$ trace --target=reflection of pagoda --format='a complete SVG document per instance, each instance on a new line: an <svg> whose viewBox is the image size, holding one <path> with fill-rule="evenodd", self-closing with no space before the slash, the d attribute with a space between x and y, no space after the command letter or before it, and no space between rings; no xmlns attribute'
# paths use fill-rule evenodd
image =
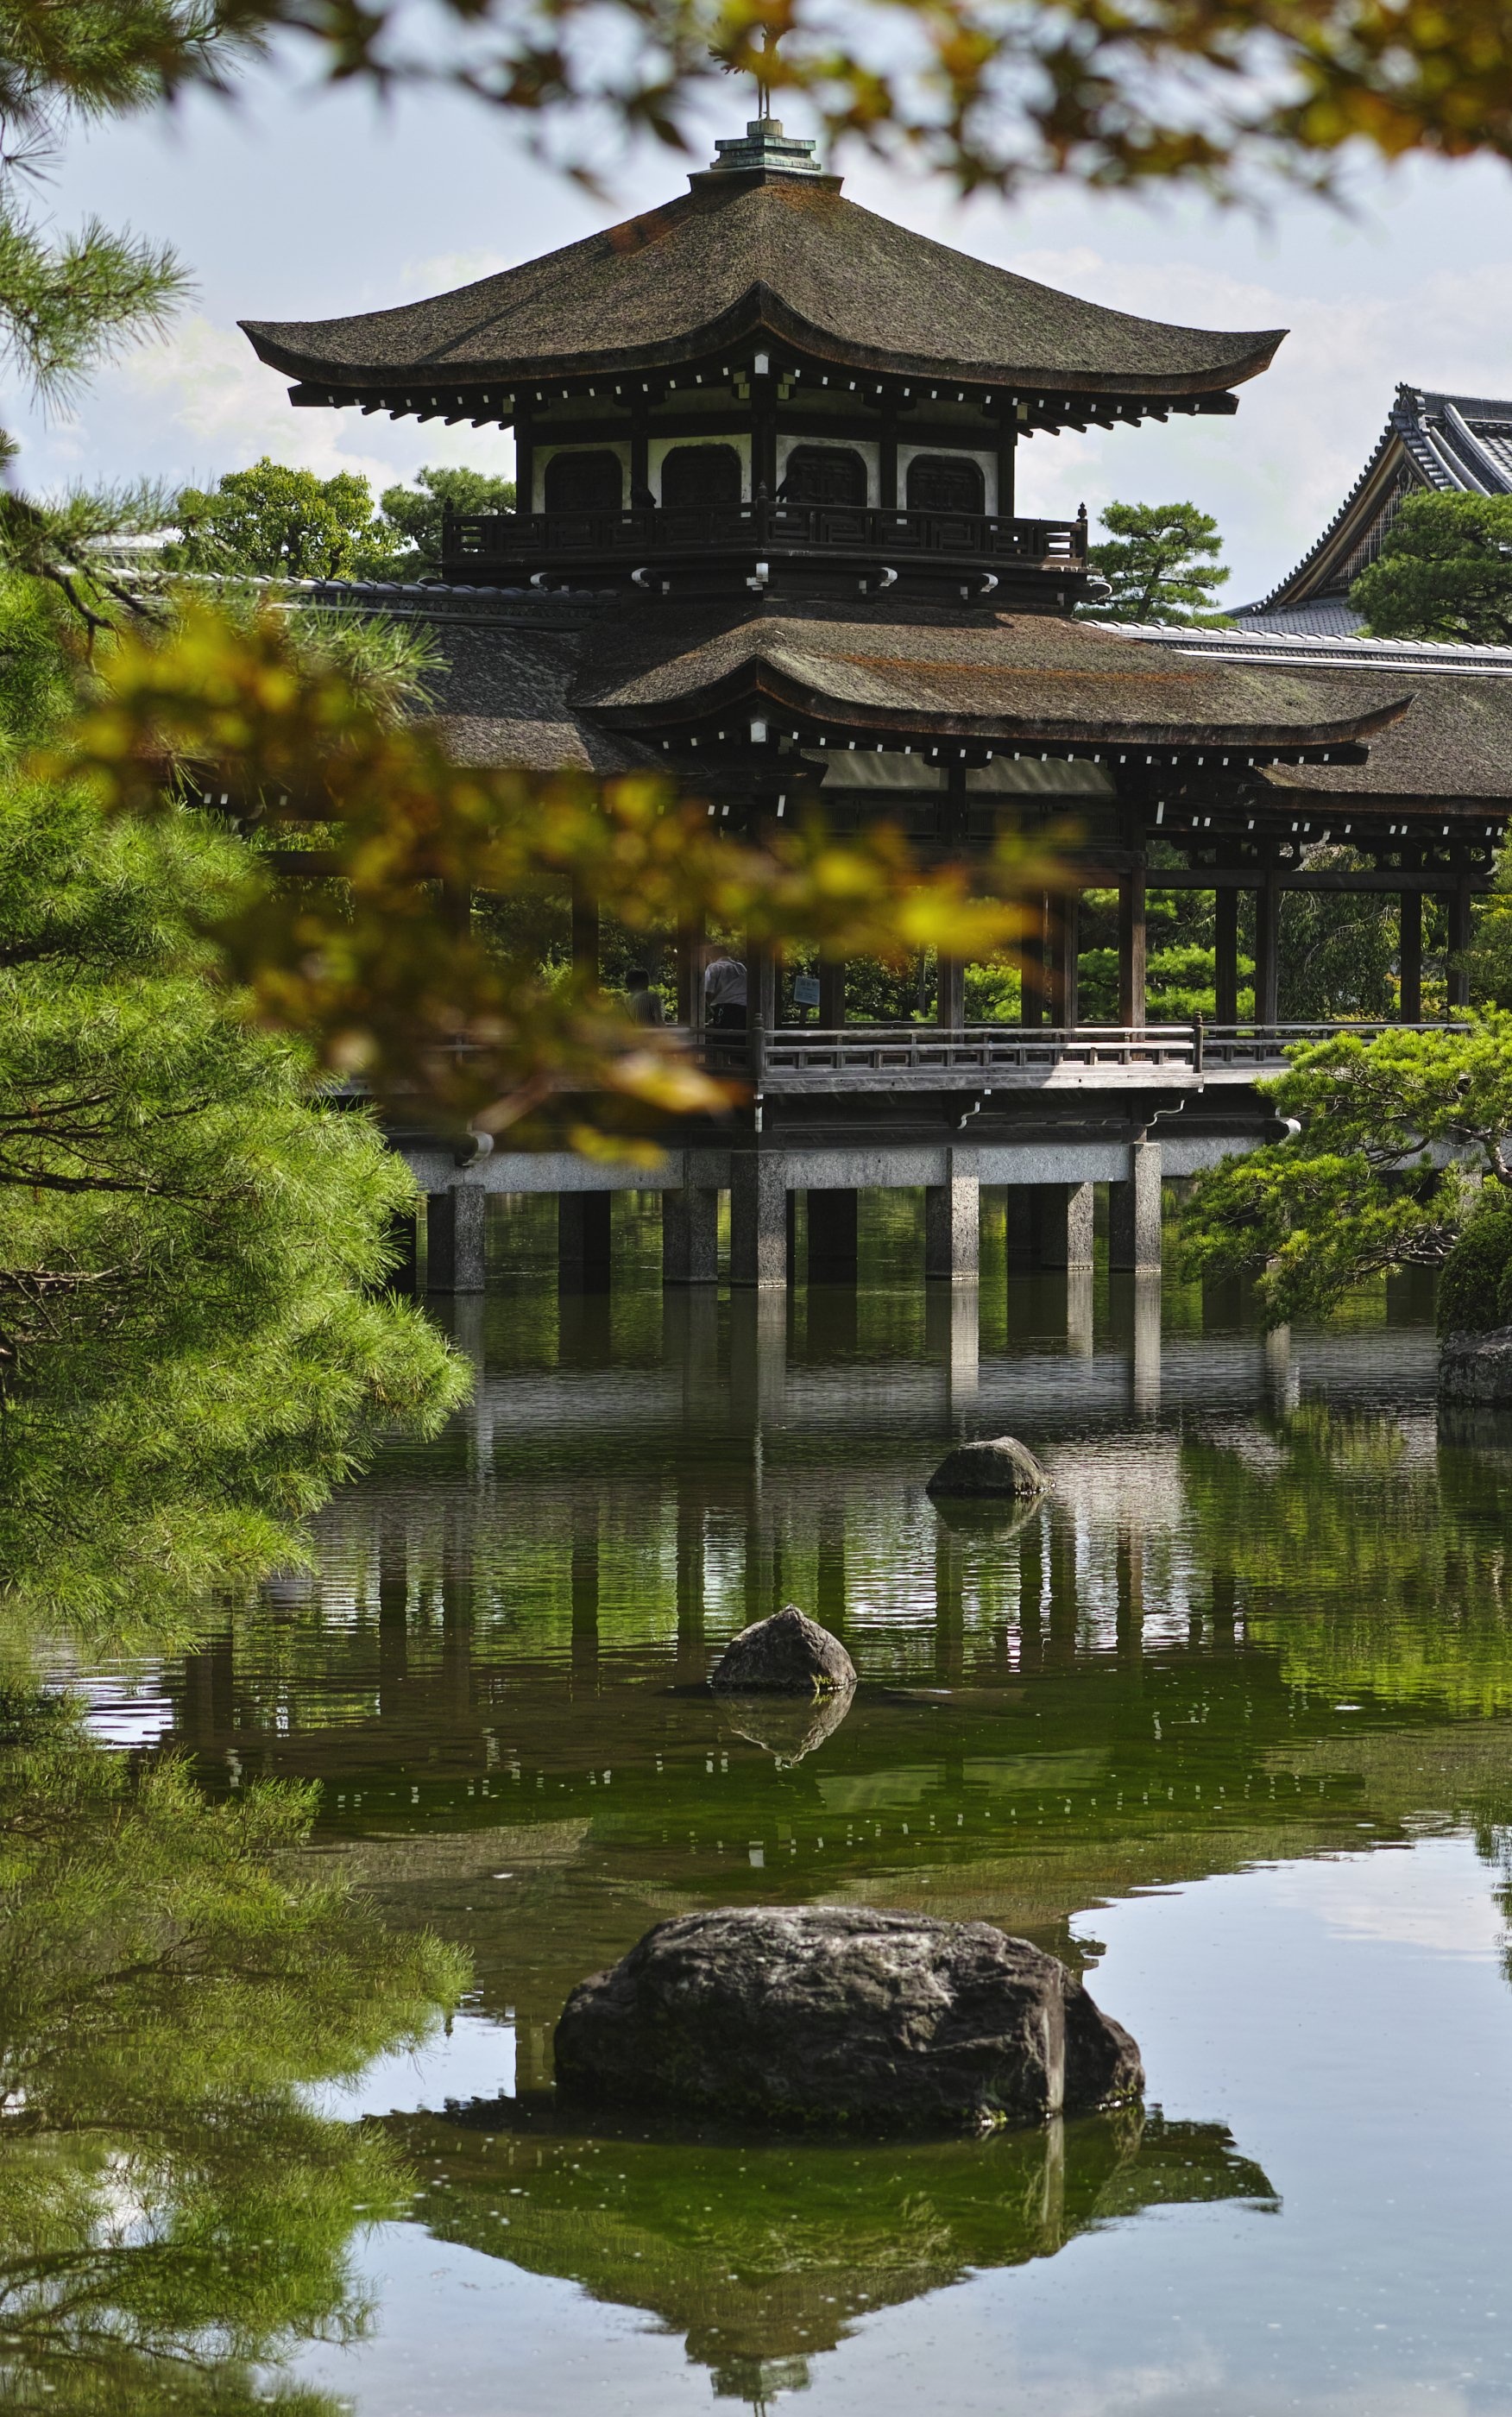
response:
<svg viewBox="0 0 1512 2417"><path fill-rule="evenodd" d="M926 850L979 851L1004 825L1074 814L1080 839L1029 953L1019 1025L968 1027L963 966L935 968L931 1026L855 1027L839 965L797 999L770 954L748 949L750 1117L734 1132L708 1132L668 1175L667 1274L677 1282L713 1279L718 1192L733 1193L733 1279L765 1285L791 1272L787 1205L807 1191L809 1240L833 1270L854 1261L857 1184L925 1185L932 1271L960 1278L975 1267L976 1186L1018 1186L1036 1250L1075 1265L1090 1253L1092 1186L1111 1184L1113 1264L1157 1263L1159 1183L1263 1131L1251 1078L1277 1059L1282 892L1317 886L1400 891L1403 1016L1420 1013L1423 897L1447 900L1447 950L1460 950L1506 809L1512 690L1497 681L1467 762L1457 761L1458 699L1419 733L1421 655L1282 660L1144 645L1074 614L1090 592L1084 517L1022 518L1014 509L1018 446L1039 433L1236 409L1235 387L1266 368L1280 334L1199 331L1096 307L924 239L847 202L807 145L763 117L678 199L573 246L430 301L325 323L248 324L259 356L295 379L295 403L513 429L522 508L449 524L443 583L422 590L327 590L432 623L451 669L441 707L469 761L606 771L656 763L758 837L815 800L841 829L885 814ZM593 1282L608 1265L606 1176L504 1152L459 1178L448 1155L416 1159L432 1193L431 1280L460 1287L481 1281L481 1224L458 1191L561 1189L564 1278ZM1216 896L1216 1022L1206 1038L1147 1025L1145 900L1154 864L1161 885ZM1080 902L1085 889L1117 890L1118 1026L1088 1027L1079 1003ZM681 938L678 1019L700 1036L697 935ZM1241 924L1259 1028L1239 1029ZM574 948L597 964L597 918L576 914ZM1181 1107L1180 1131L1148 1141L1155 1115ZM1320 870L1310 855L1325 838L1353 852Z"/></svg>

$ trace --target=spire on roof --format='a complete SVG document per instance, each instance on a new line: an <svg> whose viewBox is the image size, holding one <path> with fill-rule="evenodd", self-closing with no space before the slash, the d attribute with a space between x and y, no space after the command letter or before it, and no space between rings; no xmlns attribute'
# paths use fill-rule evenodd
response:
<svg viewBox="0 0 1512 2417"><path fill-rule="evenodd" d="M758 170L802 175L823 175L824 172L812 140L786 137L781 121L764 115L748 123L744 137L717 140L715 146L718 156L708 174L737 174Z"/></svg>

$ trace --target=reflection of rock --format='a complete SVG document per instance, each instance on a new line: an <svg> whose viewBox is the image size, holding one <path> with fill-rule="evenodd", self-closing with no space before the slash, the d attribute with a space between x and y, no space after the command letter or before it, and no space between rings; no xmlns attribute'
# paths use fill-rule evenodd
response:
<svg viewBox="0 0 1512 2417"><path fill-rule="evenodd" d="M839 1640L791 1604L774 1615L741 1631L727 1646L709 1683L717 1690L746 1693L759 1691L809 1695L836 1689L853 1689L856 1676L854 1664Z"/></svg>
<svg viewBox="0 0 1512 2417"><path fill-rule="evenodd" d="M767 1750L783 1765L794 1764L820 1745L841 1725L851 1709L855 1692L854 1683L813 1698L792 1700L772 1693L745 1695L720 1691L720 1711L735 1734Z"/></svg>
<svg viewBox="0 0 1512 2417"><path fill-rule="evenodd" d="M474 2105L450 2122L424 2117L391 2120L412 2166L437 2173L423 2205L431 2232L543 2275L570 2276L600 2301L645 2311L686 2340L688 2356L711 2370L716 2394L760 2403L779 2388L802 2389L809 2362L837 2348L862 2316L954 2284L971 2271L1000 2269L1052 2255L1092 2226L1154 2206L1239 2200L1275 2205L1271 2185L1220 2125L1172 2123L1131 2110L977 2140L741 2140L582 2129L549 2099Z"/></svg>
<svg viewBox="0 0 1512 2417"><path fill-rule="evenodd" d="M1036 1498L1051 1489L1049 1476L1027 1448L1012 1437L960 1444L948 1454L929 1482L928 1490L931 1497L986 1497Z"/></svg>
<svg viewBox="0 0 1512 2417"><path fill-rule="evenodd" d="M1006 1544L1028 1525L1042 1516L1039 1498L1029 1500L1013 1496L931 1496L935 1514L942 1525L960 1537L985 1544Z"/></svg>
<svg viewBox="0 0 1512 2417"><path fill-rule="evenodd" d="M696 2116L784 2126L848 2123L877 2129L972 2128L1090 2110L1136 2097L1144 2080L1136 2045L1055 1958L986 1923L952 1923L919 1915L841 1907L716 1908L657 1924L616 1966L582 1983L571 1994L555 2030L555 2074L564 2092L620 2106L655 2104Z"/></svg>

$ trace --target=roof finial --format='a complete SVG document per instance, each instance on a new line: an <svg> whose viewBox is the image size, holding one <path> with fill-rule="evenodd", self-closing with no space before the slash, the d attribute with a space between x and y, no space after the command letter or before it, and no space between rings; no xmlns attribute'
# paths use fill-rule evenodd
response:
<svg viewBox="0 0 1512 2417"><path fill-rule="evenodd" d="M771 67L775 60L780 34L768 27L753 48L750 70L755 78L759 115L748 124L745 137L718 140L716 144L717 158L709 173L745 174L756 170L796 175L823 175L824 172L811 140L786 137L782 124L770 115L773 92Z"/></svg>

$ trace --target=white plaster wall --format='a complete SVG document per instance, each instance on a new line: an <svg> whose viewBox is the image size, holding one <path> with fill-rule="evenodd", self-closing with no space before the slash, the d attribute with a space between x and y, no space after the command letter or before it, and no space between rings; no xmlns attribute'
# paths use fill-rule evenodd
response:
<svg viewBox="0 0 1512 2417"><path fill-rule="evenodd" d="M742 499L748 502L751 498L751 439L748 433L723 436L651 438L648 444L648 485L658 505L661 500L661 478L663 463L668 452L697 444L719 445L733 448L741 458Z"/></svg>
<svg viewBox="0 0 1512 2417"><path fill-rule="evenodd" d="M779 488L785 476L788 459L794 450L801 447L841 450L860 455L866 465L868 488L868 503L874 507L880 503L880 444L874 440L847 441L837 438L833 440L809 435L779 435L777 442L777 480Z"/></svg>
<svg viewBox="0 0 1512 2417"><path fill-rule="evenodd" d="M908 464L916 458L949 458L960 454L976 464L984 474L985 510L990 514L995 514L998 509L998 463L995 451L938 445L906 445L900 442L898 448L898 486L900 506L906 504Z"/></svg>

